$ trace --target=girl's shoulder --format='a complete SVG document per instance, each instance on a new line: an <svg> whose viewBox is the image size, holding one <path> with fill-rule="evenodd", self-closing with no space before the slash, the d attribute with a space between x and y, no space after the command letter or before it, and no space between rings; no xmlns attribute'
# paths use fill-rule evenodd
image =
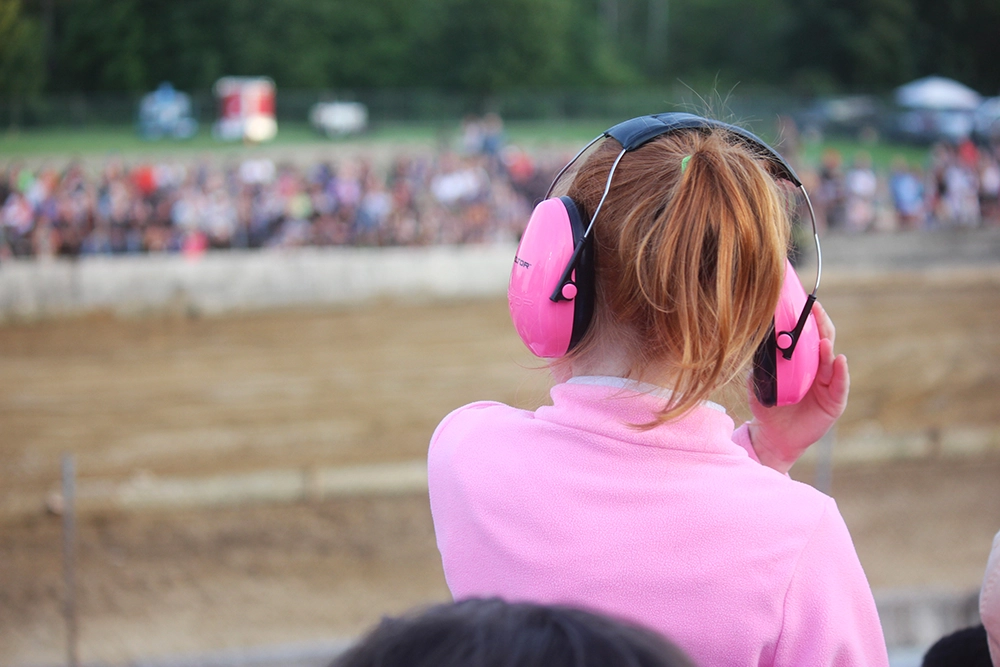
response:
<svg viewBox="0 0 1000 667"><path fill-rule="evenodd" d="M431 438L431 446L440 439L456 430L466 431L482 427L488 424L496 425L505 421L533 414L528 411L522 410L497 401L477 401L458 408L447 414L437 426Z"/></svg>

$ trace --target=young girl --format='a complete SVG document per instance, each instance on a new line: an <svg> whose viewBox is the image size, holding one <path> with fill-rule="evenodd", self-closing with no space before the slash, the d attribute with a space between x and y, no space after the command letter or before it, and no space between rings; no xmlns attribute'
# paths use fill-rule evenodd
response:
<svg viewBox="0 0 1000 667"><path fill-rule="evenodd" d="M846 527L832 499L784 474L802 452L825 433L846 407L849 381L846 359L833 353L834 327L818 303L813 308L817 345L812 350L815 375L798 402L762 400L760 376L749 399L754 420L737 428L723 407L708 400L716 390L745 374L752 361L791 347L799 333L771 330L786 278L790 225L781 179L798 181L788 165L758 138L740 128L686 114L665 114L628 121L607 131L601 144L571 162L569 196L544 205L581 218L569 260L548 287L554 308L575 307L569 344L533 339L521 322L518 330L536 353L552 358L552 404L531 412L492 402L473 403L448 415L433 435L428 456L431 509L447 582L455 598L498 596L508 600L579 605L637 621L661 631L702 665L888 665L886 650L873 599ZM538 260L523 254L534 216L515 260L515 272L538 270ZM539 301L512 294L513 314ZM583 298L592 293L592 318ZM809 300L797 329L808 321Z"/></svg>

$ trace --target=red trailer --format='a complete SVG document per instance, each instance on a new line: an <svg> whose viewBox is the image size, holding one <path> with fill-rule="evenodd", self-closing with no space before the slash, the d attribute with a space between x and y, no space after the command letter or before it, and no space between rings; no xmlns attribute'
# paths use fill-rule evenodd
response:
<svg viewBox="0 0 1000 667"><path fill-rule="evenodd" d="M273 80L267 77L223 77L216 82L214 90L219 103L219 117L214 127L214 136L225 141L245 141L255 143L272 140L277 134L277 125L275 115L275 86Z"/></svg>

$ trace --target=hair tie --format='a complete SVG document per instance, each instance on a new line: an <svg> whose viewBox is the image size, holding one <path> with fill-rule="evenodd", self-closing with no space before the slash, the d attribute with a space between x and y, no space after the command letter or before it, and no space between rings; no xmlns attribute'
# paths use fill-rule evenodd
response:
<svg viewBox="0 0 1000 667"><path fill-rule="evenodd" d="M687 166L692 156L691 155L687 155L681 159L680 168L682 175L686 170Z"/></svg>

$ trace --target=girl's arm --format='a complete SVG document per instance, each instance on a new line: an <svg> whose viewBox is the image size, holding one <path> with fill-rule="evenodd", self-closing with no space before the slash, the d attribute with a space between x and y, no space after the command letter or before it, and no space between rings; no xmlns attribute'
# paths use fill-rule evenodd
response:
<svg viewBox="0 0 1000 667"><path fill-rule="evenodd" d="M774 667L795 667L803 665L825 665L831 667L883 667L888 665L887 649L871 590L855 550L847 528L834 502L831 498L825 511L799 557L785 595L782 627L773 662Z"/></svg>

